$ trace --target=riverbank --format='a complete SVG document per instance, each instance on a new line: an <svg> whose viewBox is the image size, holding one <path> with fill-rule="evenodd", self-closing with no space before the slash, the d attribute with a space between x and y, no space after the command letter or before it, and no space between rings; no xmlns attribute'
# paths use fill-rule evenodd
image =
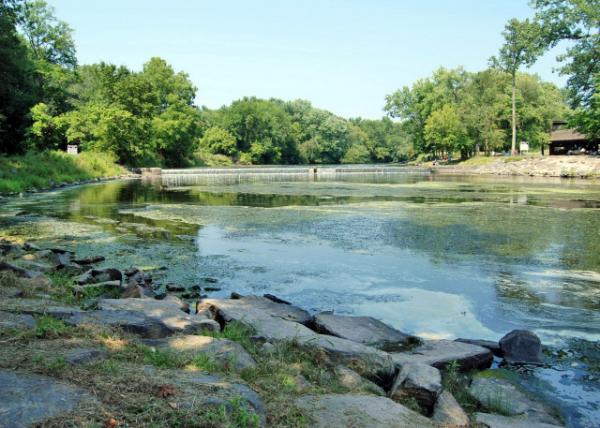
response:
<svg viewBox="0 0 600 428"><path fill-rule="evenodd" d="M549 156L541 157L537 156L515 157L483 157L479 156L453 165L443 165L434 167L436 172L447 174L478 174L485 175L518 176L552 177L600 179L600 156Z"/></svg>
<svg viewBox="0 0 600 428"><path fill-rule="evenodd" d="M131 175L126 169L116 163L114 157L106 153L90 152L84 152L76 156L59 151L46 151L25 154L20 156L0 157L0 195L12 195L27 191L33 192L61 187L71 184L79 184L106 179L117 178Z"/></svg>
<svg viewBox="0 0 600 428"><path fill-rule="evenodd" d="M82 258L64 249L42 249L31 243L3 240L0 245L3 260L0 264L0 395L3 407L0 426L151 426L238 427L388 427L497 426L562 427L560 415L548 405L520 388L518 380L522 372L546 362L538 337L527 331L512 331L498 342L471 340L428 340L403 333L371 317L339 316L330 311L314 315L274 296L241 296L233 292L230 299L209 299L207 294L219 287L214 285L187 287L174 283L160 284L160 278L168 266L152 270L121 266L97 267L105 261L101 254ZM507 364L504 369L488 369L501 363Z"/></svg>

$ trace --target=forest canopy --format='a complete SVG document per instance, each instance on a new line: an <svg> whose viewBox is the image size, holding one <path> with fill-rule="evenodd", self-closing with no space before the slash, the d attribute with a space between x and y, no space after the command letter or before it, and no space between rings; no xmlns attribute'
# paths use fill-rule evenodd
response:
<svg viewBox="0 0 600 428"><path fill-rule="evenodd" d="M176 70L162 58L150 58L139 71L108 63L78 65L72 30L44 0L0 0L0 126L0 153L17 154L29 151L64 150L68 144L77 144L82 151L93 150L113 154L121 164L132 166L175 166L241 164L315 164L401 162L420 157L460 156L466 158L478 153L504 152L514 147L514 141L527 141L534 150L547 144L553 119L569 119L572 126L592 136L600 135L599 116L600 56L598 27L600 8L599 0L533 0L534 17L530 20L509 22L504 33L505 42L486 70L476 72L442 67L425 77L386 96L384 109L386 116L381 119L344 118L313 106L306 100L290 101L244 97L218 109L199 108L195 103L203 98L185 72ZM519 69L533 63L541 53L566 41L570 44L559 59L564 65L560 72L568 76L567 88L561 89Z"/></svg>

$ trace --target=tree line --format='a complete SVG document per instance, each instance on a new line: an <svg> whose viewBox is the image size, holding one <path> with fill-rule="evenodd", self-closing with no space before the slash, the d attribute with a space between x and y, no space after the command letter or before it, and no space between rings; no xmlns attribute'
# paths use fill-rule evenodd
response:
<svg viewBox="0 0 600 428"><path fill-rule="evenodd" d="M510 20L504 32L505 42L488 69L473 73L461 69L438 69L433 74L387 96L384 109L388 116L379 120L345 119L302 100L290 101L245 97L219 109L200 108L195 105L196 89L185 72L176 72L164 59L152 58L138 71L106 63L78 65L71 27L56 17L53 9L44 0L0 0L0 153L15 154L31 150L64 149L67 144L78 144L82 150L94 150L113 153L121 163L132 166L185 166L203 164L272 164L400 162L423 156L435 157L456 155L465 158L477 153L514 149L517 140L527 141L535 148L547 143L552 119L569 118L572 125L592 136L599 136L598 92L600 59L598 33L600 0L533 0L534 19L522 21ZM545 50L565 41L569 44L560 59L566 63L560 71L569 76L566 89L560 89L534 75L520 72L520 68L531 65Z"/></svg>

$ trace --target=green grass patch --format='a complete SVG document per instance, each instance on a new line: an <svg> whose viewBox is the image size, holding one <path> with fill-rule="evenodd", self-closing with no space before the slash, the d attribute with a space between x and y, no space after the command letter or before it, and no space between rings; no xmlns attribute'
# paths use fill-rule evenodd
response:
<svg viewBox="0 0 600 428"><path fill-rule="evenodd" d="M446 367L442 374L444 379L442 379L444 388L450 392L465 411L466 412L471 415L479 410L479 402L469 393L468 388L472 377L468 374L460 372L460 364L456 361L451 361Z"/></svg>
<svg viewBox="0 0 600 428"><path fill-rule="evenodd" d="M72 333L72 328L63 322L63 321L47 315L43 315L36 319L36 323L35 334L37 338L51 339L68 336Z"/></svg>
<svg viewBox="0 0 600 428"><path fill-rule="evenodd" d="M47 189L61 183L71 183L76 181L120 175L127 171L116 163L115 157L107 153L89 152L84 152L76 156L58 151L45 151L43 152L32 152L18 156L0 156L0 193L6 193L21 192L32 189Z"/></svg>
<svg viewBox="0 0 600 428"><path fill-rule="evenodd" d="M252 353L256 353L256 344L251 338L255 333L251 327L239 322L229 322L221 332L211 332L206 334L216 338L222 338L231 340L237 342L241 345L248 351Z"/></svg>

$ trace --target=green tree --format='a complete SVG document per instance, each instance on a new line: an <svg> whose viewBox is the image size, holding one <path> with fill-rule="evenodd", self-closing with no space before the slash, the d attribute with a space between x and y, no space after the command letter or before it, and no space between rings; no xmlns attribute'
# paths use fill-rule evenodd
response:
<svg viewBox="0 0 600 428"><path fill-rule="evenodd" d="M557 59L565 64L560 71L563 75L568 75L567 86L570 105L575 111L572 122L580 131L593 137L600 138L600 116L598 112L598 92L600 76L600 0L532 0L532 5L536 12L535 19L541 29L541 38L546 47L554 47L563 41L567 42L567 48Z"/></svg>
<svg viewBox="0 0 600 428"><path fill-rule="evenodd" d="M425 130L425 137L427 141L434 149L434 155L438 152L450 154L455 151L461 152L461 157L466 158L472 147L469 140L464 126L459 115L453 106L446 104L439 110L434 111L426 121Z"/></svg>
<svg viewBox="0 0 600 428"><path fill-rule="evenodd" d="M502 34L505 40L504 44L501 48L498 57L493 57L491 61L493 65L498 67L510 74L512 81L512 105L511 124L512 128L511 147L512 156L516 154L517 124L516 99L516 78L518 70L524 66L531 66L536 60L543 50L540 40L540 27L536 24L527 19L523 21L515 19L511 19L506 25Z"/></svg>
<svg viewBox="0 0 600 428"><path fill-rule="evenodd" d="M206 130L200 141L200 147L214 154L221 154L229 156L233 156L237 155L238 151L235 137L226 130L216 126L214 126Z"/></svg>

